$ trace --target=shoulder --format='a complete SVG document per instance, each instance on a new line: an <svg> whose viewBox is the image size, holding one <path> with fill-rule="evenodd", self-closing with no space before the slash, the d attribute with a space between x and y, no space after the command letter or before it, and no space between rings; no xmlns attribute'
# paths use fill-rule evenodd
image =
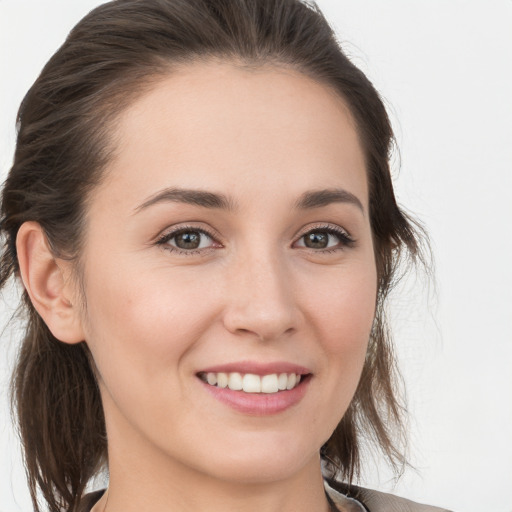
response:
<svg viewBox="0 0 512 512"><path fill-rule="evenodd" d="M450 512L446 509L420 504L391 494L362 488L354 486L349 487L337 482L329 481L326 485L327 492L335 504L344 505L345 496L353 498L362 503L369 512Z"/></svg>

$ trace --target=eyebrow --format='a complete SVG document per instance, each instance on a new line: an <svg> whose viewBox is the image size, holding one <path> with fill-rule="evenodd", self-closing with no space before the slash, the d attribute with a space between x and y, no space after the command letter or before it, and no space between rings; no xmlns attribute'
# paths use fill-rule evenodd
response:
<svg viewBox="0 0 512 512"><path fill-rule="evenodd" d="M150 197L143 203L135 209L136 213L158 203L165 202L174 202L190 204L207 208L216 209L235 210L235 203L229 198L223 194L193 189L167 188Z"/></svg>
<svg viewBox="0 0 512 512"><path fill-rule="evenodd" d="M163 190L151 196L135 209L135 213L162 202L175 202L189 204L212 209L221 209L231 211L236 210L236 203L230 198L224 194L194 189L184 189L171 187ZM333 203L347 203L355 205L364 213L364 208L360 200L353 194L345 189L325 189L305 192L295 203L295 209L313 209L327 206Z"/></svg>
<svg viewBox="0 0 512 512"><path fill-rule="evenodd" d="M365 211L362 203L357 196L346 190L334 188L336 189L326 189L315 191L309 191L304 193L298 200L295 206L299 209L310 209L323 207L333 203L347 203L352 204L359 208L364 213Z"/></svg>

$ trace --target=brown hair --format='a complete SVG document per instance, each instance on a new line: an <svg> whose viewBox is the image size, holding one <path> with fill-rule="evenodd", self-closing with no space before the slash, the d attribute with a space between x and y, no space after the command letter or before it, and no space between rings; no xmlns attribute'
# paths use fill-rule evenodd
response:
<svg viewBox="0 0 512 512"><path fill-rule="evenodd" d="M421 235L395 202L389 166L393 135L385 107L370 81L344 54L327 22L314 3L297 0L117 0L100 6L80 21L45 67L23 101L18 114L18 134L14 162L3 189L0 226L4 242L0 271L0 286L19 271L15 243L18 230L26 220L40 223L56 256L78 260L88 196L100 180L114 148L115 120L125 107L146 89L153 79L169 74L179 63L214 57L239 60L252 65L274 64L291 67L333 88L347 103L356 122L366 157L371 221L378 275L378 292L376 316L361 380L351 405L321 453L327 469L350 482L360 472L362 437L370 440L380 447L396 470L404 461L399 441L403 432L401 417L402 407L396 391L395 365L384 317L384 301L396 278L396 271L403 256L419 257ZM107 444L102 406L87 344L67 345L54 338L33 307L25 291L21 306L26 316L26 329L12 381L13 397L24 449L28 479L35 510L39 511L36 494L40 491L51 512L76 511L87 482L105 465Z"/></svg>

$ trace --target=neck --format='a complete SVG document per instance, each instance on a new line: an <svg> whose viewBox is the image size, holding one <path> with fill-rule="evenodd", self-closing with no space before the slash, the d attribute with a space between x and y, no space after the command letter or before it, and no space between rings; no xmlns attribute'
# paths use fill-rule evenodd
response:
<svg viewBox="0 0 512 512"><path fill-rule="evenodd" d="M152 512L187 512L194 510L209 512L327 512L329 508L324 489L319 456L315 457L296 472L286 475L281 479L269 481L236 481L214 477L165 459L165 456L149 456L147 452L143 454L135 449L119 451L112 445L109 449L109 469L110 481L108 490L92 512L139 512L150 508Z"/></svg>

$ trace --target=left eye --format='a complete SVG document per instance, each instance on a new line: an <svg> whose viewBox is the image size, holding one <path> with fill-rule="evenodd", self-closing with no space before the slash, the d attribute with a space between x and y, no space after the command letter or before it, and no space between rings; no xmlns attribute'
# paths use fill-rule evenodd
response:
<svg viewBox="0 0 512 512"><path fill-rule="evenodd" d="M312 249L330 249L338 246L349 245L352 241L346 233L338 233L337 231L324 229L320 230L318 229L310 231L302 236L296 243L299 247L304 247Z"/></svg>
<svg viewBox="0 0 512 512"><path fill-rule="evenodd" d="M166 244L177 249L186 251L187 250L194 250L206 248L212 246L213 240L206 232L199 230L185 229L176 232L170 233L160 240L160 244Z"/></svg>

